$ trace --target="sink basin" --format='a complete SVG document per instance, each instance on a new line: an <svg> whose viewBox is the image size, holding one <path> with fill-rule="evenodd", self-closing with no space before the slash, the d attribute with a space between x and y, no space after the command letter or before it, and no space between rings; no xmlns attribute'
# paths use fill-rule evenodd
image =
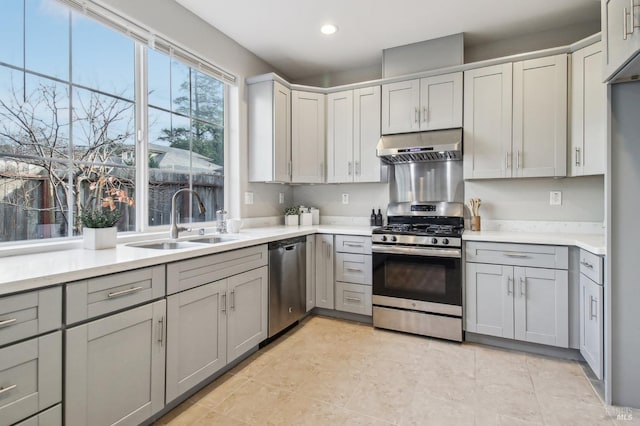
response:
<svg viewBox="0 0 640 426"><path fill-rule="evenodd" d="M214 244L236 240L236 238L227 236L210 236L208 237L204 237L187 240L190 242L199 243L211 244Z"/></svg>
<svg viewBox="0 0 640 426"><path fill-rule="evenodd" d="M176 250L190 248L198 247L202 247L202 244L190 242L183 241L175 242L156 242L150 243L130 244L130 246L134 247L150 249L163 250Z"/></svg>

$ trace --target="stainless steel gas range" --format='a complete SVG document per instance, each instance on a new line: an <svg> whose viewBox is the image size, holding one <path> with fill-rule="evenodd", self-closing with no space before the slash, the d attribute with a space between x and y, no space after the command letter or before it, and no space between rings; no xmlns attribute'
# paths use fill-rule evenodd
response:
<svg viewBox="0 0 640 426"><path fill-rule="evenodd" d="M388 211L389 226L375 229L372 236L373 268L373 326L458 341L462 341L462 244L461 240L464 224L462 203L441 203L402 203L390 205Z"/></svg>

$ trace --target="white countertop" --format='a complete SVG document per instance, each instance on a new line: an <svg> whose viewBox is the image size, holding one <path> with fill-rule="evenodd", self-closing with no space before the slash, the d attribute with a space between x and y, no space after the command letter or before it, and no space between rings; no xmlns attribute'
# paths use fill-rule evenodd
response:
<svg viewBox="0 0 640 426"><path fill-rule="evenodd" d="M126 244L119 244L116 248L96 251L81 249L61 250L4 257L0 257L0 295L50 286L128 270L150 266L262 244L281 239L320 233L371 236L372 226L315 225L306 227L300 226L293 227L281 226L243 229L239 234L226 234L236 240L209 245L205 243L197 247L174 250L161 250L132 247ZM506 231L484 231L478 232L464 231L463 240L577 246L598 255L606 255L605 234L573 234Z"/></svg>
<svg viewBox="0 0 640 426"><path fill-rule="evenodd" d="M463 237L463 241L476 241L499 242L555 245L576 246L598 255L606 255L606 240L604 234L582 234L560 233L527 232L515 231L480 231L476 232L465 230Z"/></svg>
<svg viewBox="0 0 640 426"><path fill-rule="evenodd" d="M243 229L239 234L225 234L236 240L214 244L202 244L197 247L171 250L146 249L119 243L116 248L95 251L82 249L61 250L4 257L0 257L0 295L34 289L139 268L155 265L262 244L281 239L319 233L370 236L373 227L361 226L318 225L305 227L301 226L291 227L281 226Z"/></svg>

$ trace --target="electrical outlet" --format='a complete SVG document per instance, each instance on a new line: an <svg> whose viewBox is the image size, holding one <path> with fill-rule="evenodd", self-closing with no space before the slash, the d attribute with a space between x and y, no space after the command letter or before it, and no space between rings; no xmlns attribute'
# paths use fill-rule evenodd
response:
<svg viewBox="0 0 640 426"><path fill-rule="evenodd" d="M253 192L245 192L244 195L244 200L245 204L249 205L253 204L254 201Z"/></svg>
<svg viewBox="0 0 640 426"><path fill-rule="evenodd" d="M285 193L281 192L279 194L279 204L284 204L285 196L284 198L284 194Z"/></svg>
<svg viewBox="0 0 640 426"><path fill-rule="evenodd" d="M342 204L349 204L349 194L347 193L343 193L342 196Z"/></svg>
<svg viewBox="0 0 640 426"><path fill-rule="evenodd" d="M562 203L562 192L560 191L550 191L550 205L561 205Z"/></svg>

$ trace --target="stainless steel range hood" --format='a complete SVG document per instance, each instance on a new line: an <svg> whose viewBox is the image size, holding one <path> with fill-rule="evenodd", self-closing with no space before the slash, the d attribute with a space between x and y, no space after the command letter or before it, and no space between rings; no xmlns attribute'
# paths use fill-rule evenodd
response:
<svg viewBox="0 0 640 426"><path fill-rule="evenodd" d="M455 128L453 129L439 130L423 132L389 135L382 136L377 146L377 155L384 162L390 164L422 162L452 160L462 160L462 128Z"/></svg>

